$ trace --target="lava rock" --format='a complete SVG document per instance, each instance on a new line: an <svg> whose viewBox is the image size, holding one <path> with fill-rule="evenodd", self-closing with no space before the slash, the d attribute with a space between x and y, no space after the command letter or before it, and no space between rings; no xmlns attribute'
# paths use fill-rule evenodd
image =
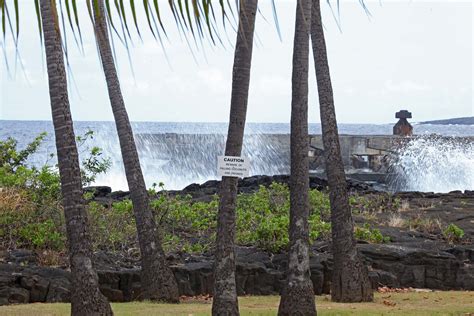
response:
<svg viewBox="0 0 474 316"><path fill-rule="evenodd" d="M2 305L15 304L21 304L28 303L30 298L30 292L26 289L18 287L11 287L7 288L1 288L0 291L0 306Z"/></svg>
<svg viewBox="0 0 474 316"><path fill-rule="evenodd" d="M7 262L18 264L36 264L37 262L37 256L34 251L25 249L16 249L8 252L4 260Z"/></svg>
<svg viewBox="0 0 474 316"><path fill-rule="evenodd" d="M92 193L95 198L100 197L107 197L112 192L111 187L107 186L88 186L90 187L86 187L83 189L85 193Z"/></svg>
<svg viewBox="0 0 474 316"><path fill-rule="evenodd" d="M384 244L357 244L359 251L370 272L370 279L374 288L381 286L428 288L446 290L474 290L474 264L473 260L474 249L471 245L448 246L434 242L418 241ZM70 298L70 272L59 268L40 267L36 265L0 264L0 305L31 302L68 302ZM287 254L283 253L274 254L251 247L236 247L236 274L237 290L239 295L279 295L284 286L287 264ZM112 301L122 302L142 299L140 268L128 269L116 258L103 254L94 256L95 264L98 269L100 291ZM213 257L209 255L172 256L172 268L178 284L180 295L191 296L213 294ZM329 294L331 281L333 260L329 244L320 242L312 248L310 256L311 280L316 294Z"/></svg>

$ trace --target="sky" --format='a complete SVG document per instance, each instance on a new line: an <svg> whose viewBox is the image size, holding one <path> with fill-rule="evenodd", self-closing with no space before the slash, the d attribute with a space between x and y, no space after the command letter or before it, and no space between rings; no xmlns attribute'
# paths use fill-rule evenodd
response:
<svg viewBox="0 0 474 316"><path fill-rule="evenodd" d="M413 112L413 121L421 121L474 115L473 15L474 11L472 0L456 1L380 0L367 2L369 16L356 1L342 1L340 8L341 31L338 26L326 1L321 1L338 122L343 123L389 123L395 121L394 113L402 108ZM142 24L143 42L134 35L133 46L130 50L134 76L124 48L117 45L119 77L131 121L213 122L227 122L229 116L233 54L235 31L230 28L220 33L225 46L214 47L208 43L197 50L192 42L195 58L172 20L170 10L163 13L169 39L164 41L165 51ZM295 1L276 0L277 10L282 39L278 37L269 0L260 0L261 14L257 15L256 33L252 65L247 122L289 122L291 99L291 70L295 12ZM32 1L20 0L22 14L19 52L25 71L19 66L14 70L14 45L7 37L5 49L9 58L11 71L7 72L3 59L0 64L0 119L15 120L51 120L51 115L46 74ZM100 65L87 11L80 7L84 45L84 55L75 45L70 32L66 33L72 74L69 78L71 110L74 120L97 121L113 119L103 74ZM316 123L320 121L314 67L310 55L310 68L309 121ZM145 15L139 10L143 22Z"/></svg>

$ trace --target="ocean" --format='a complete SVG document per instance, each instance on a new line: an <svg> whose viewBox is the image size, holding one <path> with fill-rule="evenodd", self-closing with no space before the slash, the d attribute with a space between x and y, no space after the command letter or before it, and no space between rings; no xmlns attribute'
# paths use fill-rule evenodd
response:
<svg viewBox="0 0 474 316"><path fill-rule="evenodd" d="M142 167L147 185L150 186L154 183L163 182L167 189L181 189L191 183L198 183L217 178L215 167L216 156L223 153L227 128L227 123L152 122L133 122L132 127L135 134ZM289 134L290 126L286 123L247 123L244 145L244 155L249 156L252 162L251 174L274 174L289 173L289 163L279 158L280 146L271 140L271 135L280 134ZM96 122L78 121L74 123L76 135L82 135L89 130L94 131L94 138L79 148L80 156L84 156L88 147L97 146L103 150L103 155L111 159L112 165L109 171L98 178L95 184L111 186L115 190L127 190L127 185L120 155L120 150L114 122ZM23 148L42 132L47 132L47 136L36 154L31 157L29 163L36 166L57 163L48 156L56 154L52 121L18 121L0 120L0 140L12 137L18 141L18 147ZM414 124L414 134L419 135L439 134L445 136L474 136L474 125L428 125ZM339 124L339 134L372 135L391 135L393 124ZM455 158L463 163L459 168L474 168L474 151L468 148L462 157ZM459 186L468 186L460 189L474 189L474 176L468 172L466 181ZM310 124L309 129L310 134L321 134L321 124ZM450 166L438 166L445 169ZM422 189L429 190L429 186ZM456 155L461 155L457 150Z"/></svg>

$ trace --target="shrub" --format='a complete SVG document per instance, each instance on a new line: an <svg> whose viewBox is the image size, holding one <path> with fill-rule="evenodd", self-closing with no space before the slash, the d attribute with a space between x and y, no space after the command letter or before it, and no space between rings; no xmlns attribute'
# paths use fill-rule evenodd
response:
<svg viewBox="0 0 474 316"><path fill-rule="evenodd" d="M357 239L366 241L372 243L382 243L389 242L391 238L384 236L383 236L379 229L375 228L371 228L369 224L367 223L363 225L365 226L359 227L361 226L356 226L354 232L356 240Z"/></svg>
<svg viewBox="0 0 474 316"><path fill-rule="evenodd" d="M86 154L87 155L84 160L81 161L81 177L83 186L87 186L92 184L96 179L97 175L102 174L107 172L111 165L111 161L109 157L104 158L102 155L102 149L96 146L90 147L86 143L94 138L94 133L92 130L88 130L84 135L80 135L76 137L76 140L78 147L82 154Z"/></svg>
<svg viewBox="0 0 474 316"><path fill-rule="evenodd" d="M15 172L18 167L25 166L26 162L30 155L34 154L37 150L41 144L47 134L43 132L35 138L32 142L28 144L24 150L17 150L18 141L10 137L3 141L0 141L0 166L10 171L11 172Z"/></svg>
<svg viewBox="0 0 474 316"><path fill-rule="evenodd" d="M289 240L288 234L289 218L289 189L285 184L273 183L269 187L261 186L257 192L250 194L240 194L237 199L236 218L236 243L243 245L253 245L269 251L279 251L287 247ZM208 250L214 244L218 207L218 198L217 194L210 202L193 202L190 196L176 196L172 197L162 191L151 204L155 212L157 221L162 227L163 240L165 249L183 251L200 252ZM327 195L316 190L310 192L311 206L309 221L310 237L311 242L320 237L328 237L330 230L330 224L322 220L319 213L329 213L329 201Z"/></svg>
<svg viewBox="0 0 474 316"><path fill-rule="evenodd" d="M90 232L94 250L128 251L128 249L136 246L136 233L135 220L133 215L132 204L130 200L125 200L123 201L113 203L111 207L106 207L94 201L90 202L87 207L90 224Z"/></svg>
<svg viewBox="0 0 474 316"><path fill-rule="evenodd" d="M27 163L28 157L37 150L44 137L43 133L23 150L18 150L16 141L12 139L0 142L0 235L0 248L14 248L21 247L42 250L48 262L58 262L51 251L65 251L66 236L63 213L60 201L60 181L58 172L56 167L46 165L40 168L31 167ZM172 196L164 190L164 185L160 183L149 190L150 195L154 197L151 204L159 228L165 251L204 252L210 249L214 244L218 209L218 196L207 202L194 202L190 196ZM257 192L250 194L240 194L237 199L236 218L236 243L242 245L253 245L269 251L277 252L287 248L289 242L288 229L289 225L290 197L288 185L273 183L269 187L261 186ZM93 192L87 192L85 196L89 218L91 239L95 250L127 251L137 249L137 240L135 222L131 200L126 200L108 205L103 205L93 200ZM309 235L311 243L320 238L329 238L331 230L329 197L327 193L314 190L309 190ZM77 141L81 149L89 153L87 157L82 163L83 180L90 184L98 174L105 172L110 164L98 148L84 148L85 142L93 137L93 132L88 132L83 136L78 136ZM369 212L371 207L379 210L384 200L370 199L366 197L351 197L352 206ZM379 230L364 226L356 229L355 233L359 238L373 242L381 242L386 241Z"/></svg>
<svg viewBox="0 0 474 316"><path fill-rule="evenodd" d="M456 225L451 223L451 224L446 227L443 232L443 235L446 240L451 243L461 241L464 236L464 230L463 230Z"/></svg>
<svg viewBox="0 0 474 316"><path fill-rule="evenodd" d="M431 234L438 234L442 232L441 222L440 219L433 219L429 217L422 213L418 213L407 221L406 221L405 225L408 229L426 233Z"/></svg>
<svg viewBox="0 0 474 316"><path fill-rule="evenodd" d="M17 187L26 189L33 194L34 200L49 199L59 199L60 195L60 180L58 171L56 166L51 166L47 164L39 168L27 164L28 158L37 151L47 133L42 133L37 137L22 150L17 149L17 141L12 138L8 138L4 141L0 141L0 187ZM81 164L81 170L83 185L89 185L93 182L99 174L106 173L111 164L110 159L102 157L102 152L99 147L87 147L87 141L93 138L93 131L88 131L82 136L77 136L78 145L85 157ZM55 156L51 153L50 157Z"/></svg>
<svg viewBox="0 0 474 316"><path fill-rule="evenodd" d="M19 234L28 244L32 244L36 248L59 250L64 246L65 240L65 236L58 230L55 222L51 219L47 219L42 222L30 223L19 229Z"/></svg>
<svg viewBox="0 0 474 316"><path fill-rule="evenodd" d="M237 242L243 244L252 244L264 249L272 251L279 251L287 247L289 242L288 232L290 203L288 186L284 184L272 183L268 188L263 186L254 194L243 194L239 196L237 204ZM309 194L310 204L309 227L310 243L322 236L327 237L330 231L330 224L321 219L321 214L329 214L329 200L327 195L316 190L310 190Z"/></svg>
<svg viewBox="0 0 474 316"><path fill-rule="evenodd" d="M383 194L379 193L377 194L367 194L363 195L355 194L351 194L349 197L349 202L351 206L353 213L367 216L371 214L390 211L391 212L397 211L400 207L402 201L398 198L396 198L391 194L387 193Z"/></svg>
<svg viewBox="0 0 474 316"><path fill-rule="evenodd" d="M26 247L59 250L63 248L65 242L63 225L64 221L59 204L55 201L48 200L36 201L31 197L31 193L24 189L12 187L0 189L0 248L11 248Z"/></svg>
<svg viewBox="0 0 474 316"><path fill-rule="evenodd" d="M17 142L12 137L0 142L0 247L7 248L27 247L41 249L64 250L66 241L60 190L60 178L56 167L45 165L39 168L27 165L29 157L37 151L47 133L42 133L22 150L17 149ZM106 171L109 165L108 160L100 157L101 153L99 149L93 148L83 163L83 171L86 181L94 180L97 175ZM85 142L90 136L81 139ZM92 136L92 131L87 133Z"/></svg>

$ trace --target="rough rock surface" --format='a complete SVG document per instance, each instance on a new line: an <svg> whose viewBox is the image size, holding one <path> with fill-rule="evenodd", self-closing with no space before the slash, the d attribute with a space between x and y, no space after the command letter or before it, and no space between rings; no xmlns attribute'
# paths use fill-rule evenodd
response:
<svg viewBox="0 0 474 316"><path fill-rule="evenodd" d="M426 288L446 290L474 290L474 246L457 246L435 243L421 247L418 241L410 245L406 243L376 244L359 244L358 246L369 268L374 289L380 286ZM4 263L0 263L0 305L33 302L69 302L69 272L60 268L39 267L31 259L34 255L30 252L29 260L22 262L11 262L4 259ZM279 294L284 282L284 272L286 268L286 254L270 254L251 247L237 247L237 287L239 295L262 295ZM213 256L175 256L168 257L178 282L180 294L190 296L202 294L212 294L213 284ZM112 301L128 301L140 299L141 287L138 267L125 268L121 262L111 263L102 261L107 255L96 256L96 265L99 271L99 282L103 293ZM311 277L316 294L329 293L331 278L332 257L328 251L329 245L323 242L315 245L310 259Z"/></svg>

